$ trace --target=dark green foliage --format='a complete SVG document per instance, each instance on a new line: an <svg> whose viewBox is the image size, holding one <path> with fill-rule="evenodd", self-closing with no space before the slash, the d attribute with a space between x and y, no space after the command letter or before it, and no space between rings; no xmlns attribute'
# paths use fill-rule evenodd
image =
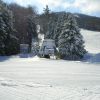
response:
<svg viewBox="0 0 100 100"><path fill-rule="evenodd" d="M13 55L19 53L20 50L19 43L18 39L14 36L10 35L11 36L7 36L7 38L5 42L5 55Z"/></svg>
<svg viewBox="0 0 100 100"><path fill-rule="evenodd" d="M14 35L13 23L13 19L12 12L8 9L7 5L0 0L0 55L9 55L18 53L18 40L17 39Z"/></svg>
<svg viewBox="0 0 100 100"><path fill-rule="evenodd" d="M6 34L7 34L5 29L6 27L6 26L2 18L1 13L0 15L0 54L5 54L4 48L5 46L4 42L6 38Z"/></svg>
<svg viewBox="0 0 100 100"><path fill-rule="evenodd" d="M46 33L44 38L47 39L54 39L54 36L55 26L57 22L57 20L58 19L54 18L55 19L51 18L48 24L48 31Z"/></svg>
<svg viewBox="0 0 100 100"><path fill-rule="evenodd" d="M49 17L50 11L48 6L47 4L45 9L44 7L44 15L47 17Z"/></svg>
<svg viewBox="0 0 100 100"><path fill-rule="evenodd" d="M75 17L80 28L82 28L94 31L100 31L100 17L90 16L82 14L75 14L76 16ZM77 18L77 16L78 16L78 17Z"/></svg>
<svg viewBox="0 0 100 100"><path fill-rule="evenodd" d="M37 28L34 20L34 16L28 16L27 21L28 19L27 23L27 27L28 31L27 29L28 35L28 40L29 48L29 52L31 52L32 42L33 38L34 40L34 42L38 40Z"/></svg>
<svg viewBox="0 0 100 100"><path fill-rule="evenodd" d="M15 33L17 37L18 38L20 43L23 44L29 44L29 39L31 38L27 36L30 36L30 32L28 31L30 31L29 22L27 21L31 20L33 24L34 21L36 25L38 23L38 19L36 19L37 17L37 12L35 7L34 6L30 7L32 6L24 7L19 5L15 3L11 3L9 6L9 8L12 12L14 16L14 28L16 29L16 33Z"/></svg>

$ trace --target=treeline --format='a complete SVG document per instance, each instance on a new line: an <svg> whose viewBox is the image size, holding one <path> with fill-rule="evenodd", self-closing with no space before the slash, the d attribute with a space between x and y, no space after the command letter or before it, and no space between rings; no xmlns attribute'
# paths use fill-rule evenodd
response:
<svg viewBox="0 0 100 100"><path fill-rule="evenodd" d="M20 6L17 4L12 4L8 5L2 1L0 0L0 55L7 55L18 54L20 51L20 44L29 44L29 52L31 52L32 43L38 41L38 34L37 32L39 31L39 33L44 34L44 38L47 39L51 39L55 40L56 46L58 48L58 52L57 50L56 55L63 59L68 59L73 60L82 58L86 52L86 51L84 48L84 42L83 38L81 34L74 15L70 13L62 12L57 13L53 12L52 13L47 5L45 9L44 7L43 13L39 15L36 10L35 7L28 6L27 8L25 7ZM38 30L37 25L40 25L40 30Z"/></svg>
<svg viewBox="0 0 100 100"><path fill-rule="evenodd" d="M84 40L80 32L80 31L79 27L87 29L95 30L99 30L99 24L97 24L97 22L99 23L99 18L94 19L94 17L90 18L87 16L79 14L74 14L63 12L51 12L48 6L45 6L47 7L43 9L43 13L41 14L39 14L34 6L23 7L17 4L13 3L8 5L1 0L0 1L0 55L9 55L18 54L20 51L20 44L27 44L29 45L29 49L28 52L30 53L32 49L32 43L37 42L39 41L38 37L38 33L40 34L44 34L44 38L47 39L51 39L55 40L56 48L58 49L56 52L56 56L59 56L59 58L73 60L79 59L83 57L86 52L86 51L84 48ZM37 45L35 49L38 51L39 46L38 47ZM37 26L41 27L40 28L39 30ZM78 21L78 25L77 23Z"/></svg>
<svg viewBox="0 0 100 100"><path fill-rule="evenodd" d="M73 60L77 60L83 58L85 53L87 52L84 48L84 41L83 37L80 32L80 30L76 21L75 16L71 13L61 12L60 14L58 13L52 13L53 14L51 18L51 13L49 18L48 24L47 27L48 25L47 31L44 36L45 36L45 39L51 39L55 40L56 47L58 48L58 52L55 53L57 53L56 56L62 59Z"/></svg>
<svg viewBox="0 0 100 100"><path fill-rule="evenodd" d="M22 7L16 4L11 4L9 5L5 3L1 0L0 1L0 55L10 55L19 53L20 49L20 45L21 43L25 43L29 44L29 53L31 49L31 47L32 39L36 40L37 38L36 23L37 25L35 18L36 20L37 14L35 7L32 7L30 6L26 8L24 7Z"/></svg>
<svg viewBox="0 0 100 100"><path fill-rule="evenodd" d="M6 55L17 54L15 53L19 52L19 41L17 37L15 35L16 31L13 26L13 15L11 11L9 10L7 5L0 0L0 55Z"/></svg>
<svg viewBox="0 0 100 100"><path fill-rule="evenodd" d="M27 8L20 6L16 4L11 4L10 3L9 8L12 12L14 17L14 27L17 31L16 35L17 37L18 38L19 38L20 43L26 43L30 44L31 41L30 41L32 37L32 35L35 39L37 37L36 28L36 20L35 20L37 16L37 13L35 7L28 6Z"/></svg>
<svg viewBox="0 0 100 100"><path fill-rule="evenodd" d="M80 28L82 28L94 31L100 31L100 18L98 17L90 16L82 14L74 14L76 15L76 19L78 24Z"/></svg>

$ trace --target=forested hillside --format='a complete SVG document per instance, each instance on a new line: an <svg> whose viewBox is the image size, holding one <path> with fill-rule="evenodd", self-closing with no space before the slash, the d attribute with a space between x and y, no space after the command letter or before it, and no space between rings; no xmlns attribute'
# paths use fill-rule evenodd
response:
<svg viewBox="0 0 100 100"><path fill-rule="evenodd" d="M80 28L82 28L94 31L100 31L100 18L98 17L90 16L82 14L74 14L76 15L76 19L78 23Z"/></svg>

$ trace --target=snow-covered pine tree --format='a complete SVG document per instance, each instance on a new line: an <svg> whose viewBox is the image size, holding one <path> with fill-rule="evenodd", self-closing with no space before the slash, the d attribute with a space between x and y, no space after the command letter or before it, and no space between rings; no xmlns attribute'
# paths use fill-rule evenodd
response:
<svg viewBox="0 0 100 100"><path fill-rule="evenodd" d="M69 13L68 14L64 14L63 17L64 21L63 23L63 27L61 31L61 33L58 39L58 45L60 57L64 59L73 60L77 60L82 58L86 52L86 50L84 48L84 43L82 35L81 36L80 31L75 19L73 15L74 14Z"/></svg>
<svg viewBox="0 0 100 100"><path fill-rule="evenodd" d="M13 27L13 18L12 13L8 8L8 6L4 3L2 3L4 2L0 0L0 36L2 39L1 38L2 41L0 45L2 44L3 49L4 50L0 49L0 55L9 55L18 53L19 49L18 51L19 48L19 45L18 40L14 34L14 30L15 31Z"/></svg>
<svg viewBox="0 0 100 100"><path fill-rule="evenodd" d="M63 25L63 19L64 21L63 16L65 13L66 12L62 12L59 14L55 14L54 16L50 17L50 20L48 26L48 30L46 34L45 33L45 38L52 39L54 39L57 47L58 45L58 38L61 32Z"/></svg>
<svg viewBox="0 0 100 100"><path fill-rule="evenodd" d="M12 11L10 11L7 5L3 8L5 8L3 11L3 19L6 25L7 39L6 37L5 44L5 55L9 55L16 54L19 52L19 43L18 39L15 35L14 32L15 34L15 30L13 26L13 16Z"/></svg>
<svg viewBox="0 0 100 100"><path fill-rule="evenodd" d="M5 49L5 45L4 42L6 38L7 33L6 32L5 27L6 29L6 26L3 20L1 15L2 15L0 11L0 55L1 55L5 54L4 47Z"/></svg>
<svg viewBox="0 0 100 100"><path fill-rule="evenodd" d="M0 55L4 55L5 53L5 45L4 41L6 40L7 34L6 29L6 25L3 19L3 13L4 3L0 0Z"/></svg>
<svg viewBox="0 0 100 100"><path fill-rule="evenodd" d="M57 21L56 21L54 29L54 36L53 37L55 41L56 46L58 47L58 38L61 33L63 26L63 19L64 21L63 16L65 13L66 12L63 12L59 15L58 16Z"/></svg>
<svg viewBox="0 0 100 100"><path fill-rule="evenodd" d="M45 35L44 38L47 39L54 39L54 36L55 26L57 23L57 18L50 18L50 20L48 24L48 30Z"/></svg>

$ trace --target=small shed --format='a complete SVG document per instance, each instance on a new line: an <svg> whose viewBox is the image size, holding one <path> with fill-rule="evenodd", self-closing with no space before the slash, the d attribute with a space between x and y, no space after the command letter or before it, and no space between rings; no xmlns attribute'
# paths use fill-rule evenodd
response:
<svg viewBox="0 0 100 100"><path fill-rule="evenodd" d="M20 53L25 54L29 52L29 45L27 44L20 44Z"/></svg>

